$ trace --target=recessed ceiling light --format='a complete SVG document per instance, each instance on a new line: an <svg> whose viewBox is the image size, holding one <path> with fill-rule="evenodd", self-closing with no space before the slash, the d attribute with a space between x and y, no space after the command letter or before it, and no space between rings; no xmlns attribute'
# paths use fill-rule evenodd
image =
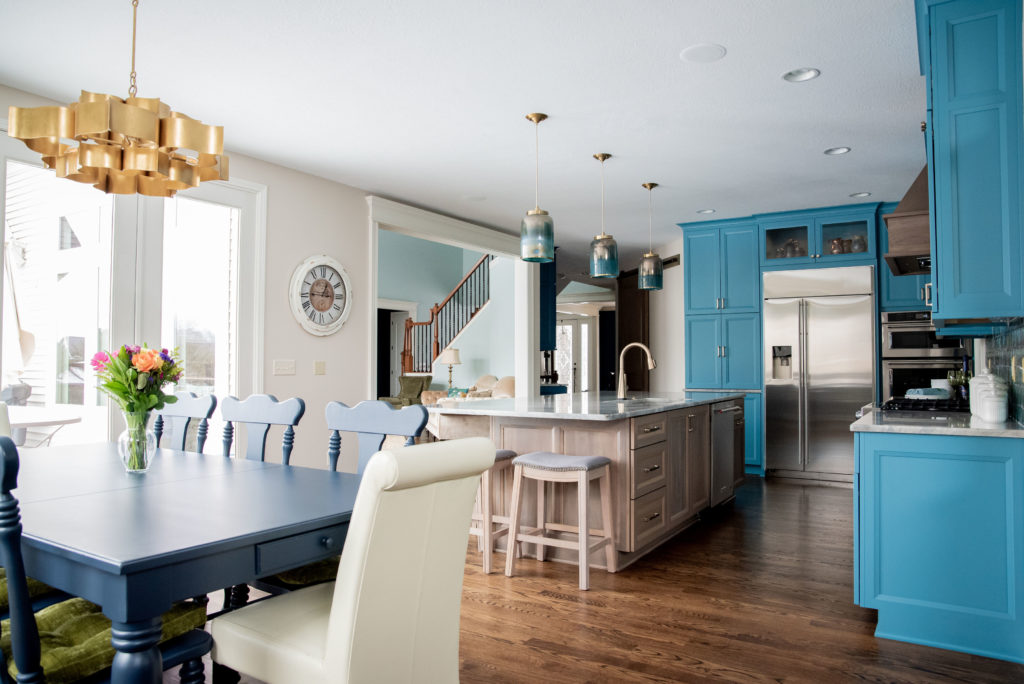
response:
<svg viewBox="0 0 1024 684"><path fill-rule="evenodd" d="M824 154L832 156L845 154L850 152L852 148L843 146L844 147L839 147L829 148L824 150Z"/></svg>
<svg viewBox="0 0 1024 684"><path fill-rule="evenodd" d="M726 55L727 51L725 47L721 45L712 43L703 43L690 46L684 49L680 52L680 59L691 62L700 63L708 63L717 61L721 59Z"/></svg>
<svg viewBox="0 0 1024 684"><path fill-rule="evenodd" d="M854 198L860 198L872 196L870 192L857 192L849 195L849 197Z"/></svg>
<svg viewBox="0 0 1024 684"><path fill-rule="evenodd" d="M820 70L813 68L797 68L782 75L783 79L789 82L802 82L814 79L820 76Z"/></svg>
<svg viewBox="0 0 1024 684"><path fill-rule="evenodd" d="M695 213L702 214L711 214L715 213L716 210L712 209L700 209L702 210L697 210L697 212Z"/></svg>

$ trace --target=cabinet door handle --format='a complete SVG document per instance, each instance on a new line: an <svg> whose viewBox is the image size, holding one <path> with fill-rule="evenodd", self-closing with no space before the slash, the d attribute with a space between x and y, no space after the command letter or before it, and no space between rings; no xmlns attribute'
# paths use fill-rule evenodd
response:
<svg viewBox="0 0 1024 684"><path fill-rule="evenodd" d="M726 308L726 298L722 297L724 298L721 298L721 308L724 309Z"/></svg>
<svg viewBox="0 0 1024 684"><path fill-rule="evenodd" d="M919 291L919 299L924 300L925 298L925 290L923 286Z"/></svg>
<svg viewBox="0 0 1024 684"><path fill-rule="evenodd" d="M722 353L721 355L723 358L727 356L726 350L727 352L727 346L722 345Z"/></svg>
<svg viewBox="0 0 1024 684"><path fill-rule="evenodd" d="M924 300L925 305L929 307L933 306L931 297L932 287L932 283L929 282L925 284L924 290L925 294Z"/></svg>
<svg viewBox="0 0 1024 684"><path fill-rule="evenodd" d="M689 414L688 416L687 414L687 422L686 420L687 428L687 432L693 432L693 420L694 416L693 414Z"/></svg>
<svg viewBox="0 0 1024 684"><path fill-rule="evenodd" d="M643 469L643 472L648 473L660 470L661 466L659 465L654 465Z"/></svg>
<svg viewBox="0 0 1024 684"><path fill-rule="evenodd" d="M642 522L647 523L652 521L655 520L661 516L660 511L649 516L642 518Z"/></svg>
<svg viewBox="0 0 1024 684"><path fill-rule="evenodd" d="M652 426L647 426L643 428L643 432L646 433L650 433L659 431L662 427L659 425L654 425Z"/></svg>

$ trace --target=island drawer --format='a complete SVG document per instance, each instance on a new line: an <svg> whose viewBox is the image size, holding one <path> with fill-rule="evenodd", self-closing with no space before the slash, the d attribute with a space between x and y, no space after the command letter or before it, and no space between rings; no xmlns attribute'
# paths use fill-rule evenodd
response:
<svg viewBox="0 0 1024 684"><path fill-rule="evenodd" d="M667 448L667 441L632 450L632 491L631 498L635 498L666 485Z"/></svg>
<svg viewBox="0 0 1024 684"><path fill-rule="evenodd" d="M637 417L632 419L631 442L631 448L635 449L666 440L667 424L667 412L660 413Z"/></svg>
<svg viewBox="0 0 1024 684"><path fill-rule="evenodd" d="M322 528L308 532L260 544L256 548L256 572L260 575L272 574L330 556L340 554L347 534L348 524L342 524Z"/></svg>
<svg viewBox="0 0 1024 684"><path fill-rule="evenodd" d="M666 526L666 488L662 487L630 501L631 536L629 551L635 551L662 534Z"/></svg>

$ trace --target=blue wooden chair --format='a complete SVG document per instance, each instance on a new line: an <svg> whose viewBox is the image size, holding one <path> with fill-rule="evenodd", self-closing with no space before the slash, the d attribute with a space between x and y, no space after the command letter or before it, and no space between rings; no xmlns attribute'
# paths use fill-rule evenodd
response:
<svg viewBox="0 0 1024 684"><path fill-rule="evenodd" d="M0 557L6 570L10 600L10 643L4 645L4 664L12 681L16 675L9 666L12 658L17 670L17 682L70 682L88 678L89 682L108 681L114 654L110 641L111 622L102 615L101 608L79 597L53 604L33 614L21 548L22 530L18 500L11 493L17 486L19 459L16 447L10 437L0 437ZM164 640L160 646L165 670L180 665L180 681L185 684L198 684L205 681L202 657L211 651L212 637L201 628L206 622L205 606L186 601L177 604L163 616ZM40 632L48 637L41 641Z"/></svg>
<svg viewBox="0 0 1024 684"><path fill-rule="evenodd" d="M221 404L221 414L226 423L223 434L223 452L225 457L229 457L234 433L233 423L241 423L246 432L246 450L244 458L261 461L265 459L266 440L269 428L273 425L285 425L282 447L282 463L288 466L294 442L294 428L299 422L304 414L305 404L301 398L292 398L280 402L273 395L259 394L250 396L243 401L231 396L225 398Z"/></svg>
<svg viewBox="0 0 1024 684"><path fill-rule="evenodd" d="M405 444L410 446L422 432L428 418L428 412L424 406L417 404L395 409L388 401L362 401L353 408L341 402L329 402L325 409L326 422L331 433L328 452L329 464L332 471L337 470L341 441L340 432L356 433L359 447L359 455L357 472L361 474L369 460L381 447L388 434L407 437Z"/></svg>
<svg viewBox="0 0 1024 684"><path fill-rule="evenodd" d="M340 451L342 432L356 433L359 448L358 473L362 473L372 456L380 450L387 435L406 436L405 446L411 445L422 432L428 417L427 408L418 404L396 409L388 401L362 401L353 408L337 401L328 403L325 410L327 425L330 432L328 455L330 469L336 472ZM262 579L253 586L271 593L280 593L323 582L336 580L339 558L334 557Z"/></svg>
<svg viewBox="0 0 1024 684"><path fill-rule="evenodd" d="M161 411L157 412L153 428L157 439L157 445L161 446L162 438L166 431L169 440L165 447L184 451L188 429L193 420L199 420L197 434L197 451L202 454L207 437L208 421L216 408L217 400L214 395L198 396L191 392L177 392L174 396L178 398L176 403L166 405Z"/></svg>

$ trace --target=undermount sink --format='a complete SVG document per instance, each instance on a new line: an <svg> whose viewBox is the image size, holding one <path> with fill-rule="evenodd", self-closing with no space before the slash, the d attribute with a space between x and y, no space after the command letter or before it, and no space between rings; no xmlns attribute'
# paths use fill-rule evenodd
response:
<svg viewBox="0 0 1024 684"><path fill-rule="evenodd" d="M631 403L640 403L659 404L672 402L676 400L662 397L641 397L637 396L629 397L625 399L619 399L616 401L627 401Z"/></svg>

